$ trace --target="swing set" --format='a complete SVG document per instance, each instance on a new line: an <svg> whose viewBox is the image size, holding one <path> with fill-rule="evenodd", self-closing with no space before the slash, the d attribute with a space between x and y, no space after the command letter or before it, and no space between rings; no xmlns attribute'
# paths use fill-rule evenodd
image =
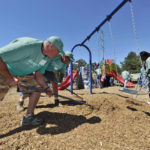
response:
<svg viewBox="0 0 150 150"><path fill-rule="evenodd" d="M86 45L85 44L86 41L90 40L90 39L95 33L99 31L102 26L108 21L109 23L110 30L112 42L113 47L114 51L114 56L115 58L116 49L115 51L114 44L114 40L112 32L112 29L110 21L113 15L117 13L127 2L130 2L130 6L132 21L133 28L136 42L136 46L139 51L138 44L138 39L136 33L136 29L134 16L132 4L131 0L124 0L123 2L119 4L119 6L114 9L99 25L94 29L96 30L93 30L89 36L87 36L85 40L79 44L77 44L72 48L71 52L73 52L75 48L80 47L78 46L82 47L81 46L87 49L89 53L89 64L90 68L89 66L90 76L90 94L92 94L92 64L91 66L92 62L92 57L91 52L88 46ZM112 70L111 66L108 74L110 74L116 78L118 80L123 83L124 83L122 79L121 81L121 77L117 72L117 65L116 68L116 72ZM71 77L70 75L71 79L71 95L73 92L73 88L72 71L72 62L70 63ZM105 62L102 63L105 64L104 66L103 64L103 71L105 74L106 76L106 65ZM129 86L134 86L134 84L129 83ZM104 59L104 54L103 57ZM104 49L103 50L104 52Z"/></svg>

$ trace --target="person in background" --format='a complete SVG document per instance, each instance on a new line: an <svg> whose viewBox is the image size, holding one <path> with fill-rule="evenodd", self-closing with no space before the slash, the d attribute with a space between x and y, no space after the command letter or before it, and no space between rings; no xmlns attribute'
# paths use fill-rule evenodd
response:
<svg viewBox="0 0 150 150"><path fill-rule="evenodd" d="M73 55L70 51L66 51L64 55L60 58L62 59L58 59L58 61L52 62L51 66L50 64L46 71L46 74L45 75L49 83L50 81L52 84L54 96L55 105L58 106L60 102L59 103L58 94L58 90L57 88L59 84L59 86L63 86L62 84L63 78L65 74L67 66L70 62L70 61L74 61ZM58 72L59 76L58 74L59 77L58 82L55 76L55 72Z"/></svg>
<svg viewBox="0 0 150 150"><path fill-rule="evenodd" d="M102 88L101 80L102 72L100 67L99 64L98 65L95 71L96 73L96 87L98 88Z"/></svg>
<svg viewBox="0 0 150 150"><path fill-rule="evenodd" d="M124 70L121 74L122 77L124 81L124 88L128 88L127 87L128 80L130 80L130 73L126 70Z"/></svg>
<svg viewBox="0 0 150 150"><path fill-rule="evenodd" d="M22 92L21 93L19 87L17 87L17 92L19 92L20 98L16 109L17 109L18 112L24 111L24 107L23 106L25 97L24 96Z"/></svg>
<svg viewBox="0 0 150 150"><path fill-rule="evenodd" d="M113 86L114 84L114 77L110 77L110 86Z"/></svg>
<svg viewBox="0 0 150 150"><path fill-rule="evenodd" d="M49 87L45 81L44 73L50 63L51 62L56 60L59 56L64 54L63 47L63 43L61 39L57 36L52 36L43 41L29 37L25 37L19 38L13 41L7 45L1 48L0 49L0 99L2 100L5 96L8 91L9 87L16 86L18 86L20 90L24 95L25 97L29 97L29 102L26 114L23 117L21 124L24 125L39 125L43 123L45 121L41 118L37 118L34 114L34 111L40 97L41 93L21 86L23 84L34 86L38 88L44 89L44 90L48 96L52 96L53 92L51 88Z"/></svg>
<svg viewBox="0 0 150 150"><path fill-rule="evenodd" d="M140 55L144 69L144 74L145 76L148 80L148 87L149 99L150 97L150 53L145 51L141 51L140 54ZM150 104L150 101L146 102L149 104Z"/></svg>

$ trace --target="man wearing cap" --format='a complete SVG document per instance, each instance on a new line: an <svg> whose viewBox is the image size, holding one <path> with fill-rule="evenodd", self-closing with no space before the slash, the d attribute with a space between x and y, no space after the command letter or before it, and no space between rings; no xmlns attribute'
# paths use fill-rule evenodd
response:
<svg viewBox="0 0 150 150"><path fill-rule="evenodd" d="M39 99L41 93L39 92L35 92L31 90L25 89L21 86L22 82L24 84L30 84L39 88L44 89L47 94L47 95L52 96L52 91L45 81L45 79L43 75L49 64L56 59L58 59L59 55L63 55L64 54L63 49L63 43L59 37L55 36L51 36L46 40L44 42L40 40L34 38L26 37L19 38L13 41L7 45L1 48L0 49L0 100L2 100L7 92L8 92L9 87L14 86L19 86L21 90L25 96L29 96L29 102L27 112L22 121L22 125L39 125L43 123L43 119L39 119L34 116L34 110L37 103Z"/></svg>

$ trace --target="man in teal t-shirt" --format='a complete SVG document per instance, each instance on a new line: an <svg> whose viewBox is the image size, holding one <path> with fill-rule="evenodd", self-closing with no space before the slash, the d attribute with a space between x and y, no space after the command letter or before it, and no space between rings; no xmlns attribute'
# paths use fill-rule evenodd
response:
<svg viewBox="0 0 150 150"><path fill-rule="evenodd" d="M20 81L26 80L33 78L34 82L35 83L45 90L46 94L50 96L52 95L52 91L50 87L48 87L47 83L46 83L43 75L44 73L51 61L57 61L57 57L64 54L63 49L63 43L59 37L55 36L51 36L46 40L44 42L40 40L32 38L27 37L19 38L13 41L6 46L0 48L0 85L3 90L0 90L0 99L2 100L5 95L7 92L10 86L15 86L19 85L20 87ZM24 116L22 121L22 125L38 125L44 122L42 119L37 119L34 115L34 110L40 96L40 92L34 92L32 91L29 95L29 104L26 115ZM28 78L24 78L26 75Z"/></svg>

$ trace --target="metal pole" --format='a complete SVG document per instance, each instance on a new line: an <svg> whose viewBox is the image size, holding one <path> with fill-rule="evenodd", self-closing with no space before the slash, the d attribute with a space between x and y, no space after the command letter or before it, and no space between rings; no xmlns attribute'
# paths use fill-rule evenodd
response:
<svg viewBox="0 0 150 150"><path fill-rule="evenodd" d="M46 91L42 89L40 89L36 87L28 85L23 84L19 85L25 88L33 90L35 92L47 93L46 92ZM56 96L70 100L81 104L86 104L86 102L84 101L75 100L71 98L57 94L55 94Z"/></svg>
<svg viewBox="0 0 150 150"><path fill-rule="evenodd" d="M94 33L98 31L99 31L99 30L107 21L111 21L110 20L114 14L118 12L118 10L122 8L128 1L131 2L131 0L124 0L123 2L119 4L119 6L110 13L111 14L107 16L95 29L96 30L93 30L91 34L88 36L87 37L81 44L82 45L88 40L89 40Z"/></svg>

